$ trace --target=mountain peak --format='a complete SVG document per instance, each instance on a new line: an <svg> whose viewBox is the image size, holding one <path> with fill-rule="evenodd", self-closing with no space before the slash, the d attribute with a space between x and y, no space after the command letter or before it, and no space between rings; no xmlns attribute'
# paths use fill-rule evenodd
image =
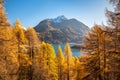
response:
<svg viewBox="0 0 120 80"><path fill-rule="evenodd" d="M67 18L63 15L61 15L56 18L54 19L61 19L66 20Z"/></svg>
<svg viewBox="0 0 120 80"><path fill-rule="evenodd" d="M57 17L56 18L46 19L41 22L35 27L34 28L39 34L39 38L43 41L50 43L59 43L74 42L81 42L83 37L88 31L89 30L88 26L87 26L81 22L73 18L74 19L68 19L63 15Z"/></svg>
<svg viewBox="0 0 120 80"><path fill-rule="evenodd" d="M62 15L60 16L59 16L53 19L50 19L55 23L59 23L64 21L68 19L63 15Z"/></svg>

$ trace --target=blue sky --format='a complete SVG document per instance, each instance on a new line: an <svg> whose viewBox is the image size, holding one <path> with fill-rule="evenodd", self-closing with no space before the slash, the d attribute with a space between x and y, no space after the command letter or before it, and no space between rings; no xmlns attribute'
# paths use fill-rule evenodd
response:
<svg viewBox="0 0 120 80"><path fill-rule="evenodd" d="M17 18L20 19L21 23L26 27L30 26L34 27L35 26L41 21L44 19L49 18L54 18L58 16L63 15L67 17L68 19L73 18L75 18L84 23L90 27L92 27L94 24L95 23L97 24L106 23L105 10L105 8L112 10L112 5L109 4L107 0L5 0L6 2L5 6L8 18L11 23L11 24L15 24L14 23Z"/></svg>

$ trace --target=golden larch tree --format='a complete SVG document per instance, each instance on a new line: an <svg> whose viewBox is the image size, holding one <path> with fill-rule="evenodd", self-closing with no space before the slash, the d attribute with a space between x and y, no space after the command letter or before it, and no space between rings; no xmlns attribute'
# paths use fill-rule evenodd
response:
<svg viewBox="0 0 120 80"><path fill-rule="evenodd" d="M18 53L23 52L25 52L25 46L27 42L27 40L25 36L25 31L21 25L19 20L17 19L15 23L13 28L13 32L17 39L18 43Z"/></svg>
<svg viewBox="0 0 120 80"><path fill-rule="evenodd" d="M63 78L64 72L64 68L65 60L62 50L61 46L59 44L58 49L57 59L58 71L58 80L64 80L64 76Z"/></svg>
<svg viewBox="0 0 120 80"><path fill-rule="evenodd" d="M29 79L32 80L33 80L33 73L35 68L34 65L35 65L34 60L34 56L38 53L40 44L40 42L38 38L38 36L36 32L32 27L28 27L28 28L25 33L26 37L28 41L28 46L27 47L28 51L27 52L32 62L32 66L31 64L29 71L29 77L30 75Z"/></svg>
<svg viewBox="0 0 120 80"><path fill-rule="evenodd" d="M65 62L66 60L66 64L67 70L66 68L67 72L67 78L65 79L69 80L72 79L73 75L73 71L74 63L71 49L69 43L66 43L64 50L65 60L66 58Z"/></svg>
<svg viewBox="0 0 120 80"><path fill-rule="evenodd" d="M0 0L0 71L1 69L0 74L0 79L3 80L17 80L18 75L17 73L19 66L17 56L18 58L17 52L17 48L16 50L17 43L16 43L17 41L12 32L12 29L10 28L10 24L6 16L3 5L4 4L3 0Z"/></svg>

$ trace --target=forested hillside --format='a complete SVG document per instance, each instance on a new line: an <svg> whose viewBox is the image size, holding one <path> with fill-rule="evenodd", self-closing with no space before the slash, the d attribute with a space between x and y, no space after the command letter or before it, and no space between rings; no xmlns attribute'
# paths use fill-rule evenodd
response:
<svg viewBox="0 0 120 80"><path fill-rule="evenodd" d="M120 80L120 0L109 0L109 2L115 6L115 8L114 12L112 12L108 10L106 10L106 14L108 18L108 26L100 25L94 25L94 26L83 39L83 43L85 47L85 48L81 50L83 54L83 56L77 57L73 56L72 53L69 43L67 42L63 52L60 45L59 45L57 54L55 52L53 47L51 44L40 41L36 32L32 27L28 27L25 31L18 18L15 22L13 26L10 25L10 23L7 18L6 15L3 5L4 5L4 1L0 0L0 80Z"/></svg>

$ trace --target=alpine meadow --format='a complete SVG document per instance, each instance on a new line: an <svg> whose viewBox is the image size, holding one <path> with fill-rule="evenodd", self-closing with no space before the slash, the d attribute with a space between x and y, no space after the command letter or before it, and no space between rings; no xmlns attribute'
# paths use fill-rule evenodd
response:
<svg viewBox="0 0 120 80"><path fill-rule="evenodd" d="M76 5L79 7L78 5L82 6L84 5L78 4L79 3L74 4L75 0L71 0L69 1L72 2L68 4L66 0L56 0L59 3L63 3L60 1L62 1L66 4L63 4L64 8L60 7L58 8L56 7L61 6L63 5L57 5L49 2L53 0L45 0L47 2L46 3L42 5L42 4L36 2L39 2L39 1L44 3L44 0L35 0L33 1L37 3L36 4L31 6L33 7L39 4L44 9L43 12L41 8L40 7L41 11L39 17L41 17L47 15L45 19L43 19L37 24L31 27L24 27L20 20L20 19L16 19L16 20L13 25L13 20L14 16L16 16L17 12L21 11L23 12L19 14L18 18L21 16L23 17L22 20L27 22L28 21L26 20L31 21L30 24L34 23L35 20L28 20L31 18L30 15L33 16L32 12L37 13L37 11L39 15L39 12L32 8L32 9L29 8L29 1L32 4L35 4L31 2L32 0L0 0L0 80L120 80L120 0L104 0L103 1L107 1L109 5L112 5L113 9L114 10L107 9L106 7L104 14L106 15L107 21L100 24L102 25L96 24L95 23L93 27L91 27L80 21L77 17L71 19L68 15L77 15L77 12L76 14L72 14L77 10L72 10L73 5ZM16 9L14 8L20 8L15 5L16 4L20 4L19 1L26 4L26 7L30 9L31 13L27 14L30 18L26 19L24 8L25 8L24 5L20 5L21 10L15 11L16 15L13 11L8 11L8 15L7 13L8 5L13 3L15 4L14 5L10 5L12 10ZM63 12L66 11L67 18L63 14L55 18L48 18L48 16L57 14L57 10L55 14L51 13L56 10L55 9L56 8L59 10L59 8L62 8ZM54 9L52 11L52 7L48 15L46 11L44 14L44 10L47 9L49 4L51 5L49 7L54 5ZM68 5L66 7L70 8L71 13L67 14L67 10L64 5ZM85 1L83 0L76 0L76 2L83 1ZM90 0L85 0L86 1L86 6L88 5L87 1L89 1ZM10 14L9 13L13 14L12 17L13 17L12 19ZM96 1L96 0L91 0L90 2L95 1ZM84 8L83 10L80 15L82 15L82 12L84 12ZM91 15L89 11L88 15ZM103 0L97 0L97 1L102 1ZM98 13L99 11L101 9L98 9ZM94 7L97 6L96 4ZM95 18L98 19L99 21L99 18ZM39 22L39 19L35 19L38 20ZM96 15L98 14L93 14ZM34 19L36 18L35 16Z"/></svg>

